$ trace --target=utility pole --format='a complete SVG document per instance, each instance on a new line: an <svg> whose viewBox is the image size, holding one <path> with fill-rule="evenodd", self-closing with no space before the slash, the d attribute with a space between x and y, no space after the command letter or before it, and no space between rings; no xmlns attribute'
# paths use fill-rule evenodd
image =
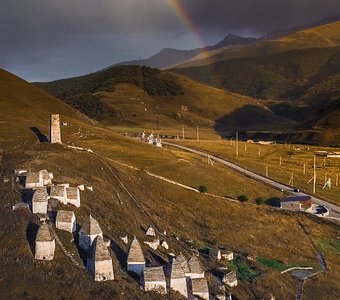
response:
<svg viewBox="0 0 340 300"><path fill-rule="evenodd" d="M338 174L339 176L338 172L336 175L336 179L335 186L338 186L338 181L339 177Z"/></svg>
<svg viewBox="0 0 340 300"><path fill-rule="evenodd" d="M184 141L185 137L184 126L182 123L182 138Z"/></svg>
<svg viewBox="0 0 340 300"><path fill-rule="evenodd" d="M279 161L279 165L282 166L282 156L280 154Z"/></svg>
<svg viewBox="0 0 340 300"><path fill-rule="evenodd" d="M292 171L291 177L289 181L289 185L293 186L294 184L294 172Z"/></svg>
<svg viewBox="0 0 340 300"><path fill-rule="evenodd" d="M261 147L259 145L258 154L259 158L261 155Z"/></svg>
<svg viewBox="0 0 340 300"><path fill-rule="evenodd" d="M315 195L316 189L316 157L314 154L314 159L313 174L314 174L313 179L313 192Z"/></svg>
<svg viewBox="0 0 340 300"><path fill-rule="evenodd" d="M266 177L268 177L268 165L266 165Z"/></svg>
<svg viewBox="0 0 340 300"><path fill-rule="evenodd" d="M236 132L236 157L240 156L239 155L238 140L238 132Z"/></svg>
<svg viewBox="0 0 340 300"><path fill-rule="evenodd" d="M306 163L304 163L303 166L303 173L305 176L306 172Z"/></svg>
<svg viewBox="0 0 340 300"><path fill-rule="evenodd" d="M199 127L197 124L196 133L197 137L197 141L199 141Z"/></svg>

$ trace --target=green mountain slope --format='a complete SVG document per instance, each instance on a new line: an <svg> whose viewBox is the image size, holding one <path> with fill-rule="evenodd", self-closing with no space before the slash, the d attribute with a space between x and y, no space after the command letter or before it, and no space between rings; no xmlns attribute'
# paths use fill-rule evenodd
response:
<svg viewBox="0 0 340 300"><path fill-rule="evenodd" d="M278 117L266 109L263 105L248 97L242 96L201 84L182 76L146 67L130 66L121 66L82 77L67 79L49 83L38 83L38 85L91 117L93 117L107 125L125 124L158 130L180 128L181 124L196 128L196 124L213 131L216 120L227 115L230 120L229 131L238 128L247 128L268 129L268 124L271 124L271 128L288 128L295 123L282 118ZM255 121L252 125L237 121L234 117L233 111L241 112L244 117L249 113L241 108L255 106L263 116Z"/></svg>
<svg viewBox="0 0 340 300"><path fill-rule="evenodd" d="M230 90L234 92L252 97L266 99L266 98L277 99L297 99L306 94L310 97L314 94L319 94L327 92L335 92L338 88L336 82L326 82L330 80L336 80L336 76L340 73L340 47L331 47L329 48L315 48L289 51L265 56L255 57L250 57L219 62L208 66L178 69L172 70L176 72L217 87Z"/></svg>
<svg viewBox="0 0 340 300"><path fill-rule="evenodd" d="M325 115L332 111L328 106L337 107L336 103L340 102L340 47L330 47L328 48L315 48L295 50L263 56L229 60L216 63L207 66L188 68L174 69L173 71L208 84L259 99L268 99L267 104L276 115L299 121L306 125L299 128L317 128L322 123L322 128L329 128L333 130L340 128L339 118ZM323 119L328 121L319 123L318 119ZM268 101L274 99L280 101Z"/></svg>

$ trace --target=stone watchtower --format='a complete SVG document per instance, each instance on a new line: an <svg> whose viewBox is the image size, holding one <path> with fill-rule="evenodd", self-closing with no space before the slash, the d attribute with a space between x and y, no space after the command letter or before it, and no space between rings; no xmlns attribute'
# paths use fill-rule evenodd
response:
<svg viewBox="0 0 340 300"><path fill-rule="evenodd" d="M50 116L50 142L53 143L60 143L61 145L61 138L60 123L60 119L59 114L55 114Z"/></svg>

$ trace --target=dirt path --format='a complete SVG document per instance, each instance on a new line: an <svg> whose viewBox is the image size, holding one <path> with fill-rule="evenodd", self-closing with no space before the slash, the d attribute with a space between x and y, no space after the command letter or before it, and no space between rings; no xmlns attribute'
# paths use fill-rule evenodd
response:
<svg viewBox="0 0 340 300"><path fill-rule="evenodd" d="M58 235L55 230L54 231L53 225L50 221L48 224L51 231L57 243L60 247L61 249L67 257L71 260L74 265L80 268L85 269L85 266L81 265L73 256L64 246Z"/></svg>

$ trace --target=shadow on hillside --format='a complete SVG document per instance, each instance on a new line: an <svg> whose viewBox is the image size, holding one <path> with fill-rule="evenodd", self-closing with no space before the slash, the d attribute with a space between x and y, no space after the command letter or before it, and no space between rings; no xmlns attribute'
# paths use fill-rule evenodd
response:
<svg viewBox="0 0 340 300"><path fill-rule="evenodd" d="M276 124L275 119L271 113L260 107L255 105L246 105L216 120L214 128L221 136L224 136L226 132L235 131L233 130L238 129L261 130L269 130Z"/></svg>
<svg viewBox="0 0 340 300"><path fill-rule="evenodd" d="M116 257L120 264L123 268L126 268L127 260L127 253L112 239L110 239L111 243L111 248L114 253L115 253Z"/></svg>
<svg viewBox="0 0 340 300"><path fill-rule="evenodd" d="M89 253L87 253L84 249L80 247L79 242L79 232L81 227L77 222L76 224L76 229L74 233L73 231L73 236L74 242L76 246L79 256L80 257L82 261L84 266L86 267L87 265L87 261Z"/></svg>
<svg viewBox="0 0 340 300"><path fill-rule="evenodd" d="M30 222L27 227L26 232L26 237L29 244L29 246L33 256L35 255L35 241L37 233L39 227L38 224L31 222Z"/></svg>
<svg viewBox="0 0 340 300"><path fill-rule="evenodd" d="M281 204L280 206L281 201L280 203L280 198L276 197L272 197L274 198L270 198L266 200L265 201L266 204L273 207L280 208Z"/></svg>
<svg viewBox="0 0 340 300"><path fill-rule="evenodd" d="M35 127L30 127L31 130L35 133L38 138L40 143L45 143L49 142L49 141L46 135L45 135L41 132L39 128Z"/></svg>
<svg viewBox="0 0 340 300"><path fill-rule="evenodd" d="M21 200L26 203L30 205L32 205L32 200L34 192L34 190L32 189L21 189L20 192L21 196Z"/></svg>

